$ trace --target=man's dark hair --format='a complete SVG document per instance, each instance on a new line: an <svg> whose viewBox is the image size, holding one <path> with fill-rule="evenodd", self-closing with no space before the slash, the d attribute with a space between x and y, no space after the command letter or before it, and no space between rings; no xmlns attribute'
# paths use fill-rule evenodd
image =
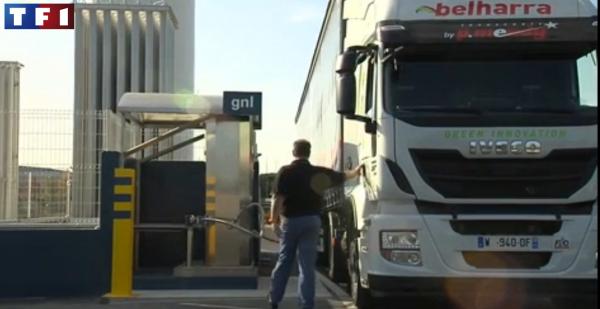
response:
<svg viewBox="0 0 600 309"><path fill-rule="evenodd" d="M311 146L310 142L304 139L301 139L294 142L293 153L294 156L298 158L309 158L311 153Z"/></svg>

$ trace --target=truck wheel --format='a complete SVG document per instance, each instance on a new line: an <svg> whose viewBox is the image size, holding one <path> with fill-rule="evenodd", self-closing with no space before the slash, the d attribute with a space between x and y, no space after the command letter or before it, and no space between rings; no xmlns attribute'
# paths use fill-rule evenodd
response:
<svg viewBox="0 0 600 309"><path fill-rule="evenodd" d="M334 282L339 283L343 283L348 282L348 275L346 261L339 242L332 243L331 238L330 238L328 247L329 249L329 261L328 274L330 279Z"/></svg>
<svg viewBox="0 0 600 309"><path fill-rule="evenodd" d="M372 309L374 304L372 297L368 289L366 289L361 285L360 278L359 261L358 242L356 239L351 242L349 250L350 257L348 263L348 273L350 280L349 288L352 297L355 304L358 309Z"/></svg>

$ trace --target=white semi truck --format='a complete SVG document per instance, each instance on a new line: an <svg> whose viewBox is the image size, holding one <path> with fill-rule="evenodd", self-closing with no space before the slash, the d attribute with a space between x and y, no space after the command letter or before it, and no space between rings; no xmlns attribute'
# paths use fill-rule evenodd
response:
<svg viewBox="0 0 600 309"><path fill-rule="evenodd" d="M366 166L365 178L328 195L324 262L335 280L347 280L358 308L368 308L373 298L392 296L442 296L458 304L487 298L516 303L529 295L549 296L558 301L586 297L596 301L597 267L597 7L588 0L330 0L296 117L299 134L312 141L314 163L341 169L363 162Z"/></svg>

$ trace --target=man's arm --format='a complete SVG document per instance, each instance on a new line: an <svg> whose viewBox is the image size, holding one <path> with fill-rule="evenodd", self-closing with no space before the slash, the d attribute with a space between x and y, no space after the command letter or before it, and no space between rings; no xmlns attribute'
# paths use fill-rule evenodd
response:
<svg viewBox="0 0 600 309"><path fill-rule="evenodd" d="M276 226L281 224L281 212L283 208L283 204L285 198L283 194L286 192L287 188L286 184L284 183L285 177L281 177L285 169L281 168L277 174L276 178L275 178L273 191L274 191L273 201L271 209L271 213L270 217L271 219L271 224L276 225Z"/></svg>
<svg viewBox="0 0 600 309"><path fill-rule="evenodd" d="M363 164L359 164L355 169L349 171L345 171L344 173L345 177L345 180L350 180L358 177L362 174L362 170L364 166Z"/></svg>
<svg viewBox="0 0 600 309"><path fill-rule="evenodd" d="M280 194L276 194L272 205L271 212L271 220L272 224L276 225L280 225L281 223L281 219L280 214L281 216L281 211L285 197L284 196Z"/></svg>

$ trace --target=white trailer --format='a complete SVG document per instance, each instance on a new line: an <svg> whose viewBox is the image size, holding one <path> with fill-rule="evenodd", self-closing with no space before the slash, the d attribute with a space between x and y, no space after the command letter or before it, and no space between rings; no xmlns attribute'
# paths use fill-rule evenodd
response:
<svg viewBox="0 0 600 309"><path fill-rule="evenodd" d="M359 184L347 185L344 199L331 198L327 218L327 262L332 279L349 280L354 299L359 308L368 308L372 298L391 296L440 296L463 305L489 296L506 304L531 296L550 296L559 301L573 297L597 298L597 76L596 59L597 37L597 8L587 0L508 1L504 0L330 0L296 118L299 131L314 144L313 161L321 165L339 168L366 163L366 174Z"/></svg>
<svg viewBox="0 0 600 309"><path fill-rule="evenodd" d="M19 164L18 160L19 136L20 76L21 64L16 62L4 62L0 61L0 219L15 220L18 216L18 172Z"/></svg>

